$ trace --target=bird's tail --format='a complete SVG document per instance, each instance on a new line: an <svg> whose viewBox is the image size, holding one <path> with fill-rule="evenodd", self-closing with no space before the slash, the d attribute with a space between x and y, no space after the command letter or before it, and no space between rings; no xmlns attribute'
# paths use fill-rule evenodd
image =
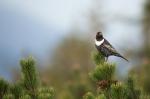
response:
<svg viewBox="0 0 150 99"><path fill-rule="evenodd" d="M119 57L120 57L127 61L128 62L130 61L121 55L119 54L115 55Z"/></svg>

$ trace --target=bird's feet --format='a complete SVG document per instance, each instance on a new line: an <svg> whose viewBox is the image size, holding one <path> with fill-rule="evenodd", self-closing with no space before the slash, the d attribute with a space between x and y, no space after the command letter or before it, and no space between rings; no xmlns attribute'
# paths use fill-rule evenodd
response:
<svg viewBox="0 0 150 99"><path fill-rule="evenodd" d="M105 57L105 62L109 61L108 60L108 57Z"/></svg>

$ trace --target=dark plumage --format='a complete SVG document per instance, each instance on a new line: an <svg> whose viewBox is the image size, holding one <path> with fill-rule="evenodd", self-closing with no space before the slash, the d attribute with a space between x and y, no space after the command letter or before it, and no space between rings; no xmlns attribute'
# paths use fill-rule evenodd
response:
<svg viewBox="0 0 150 99"><path fill-rule="evenodd" d="M103 37L102 32L98 32L96 35L95 44L96 47L99 52L103 54L106 58L106 60L107 60L109 56L115 56L120 57L126 60L127 62L128 60L127 59L117 52L115 48Z"/></svg>

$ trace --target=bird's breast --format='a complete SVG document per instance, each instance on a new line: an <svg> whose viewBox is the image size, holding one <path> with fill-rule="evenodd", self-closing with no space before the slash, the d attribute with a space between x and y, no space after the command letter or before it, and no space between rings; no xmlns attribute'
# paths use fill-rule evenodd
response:
<svg viewBox="0 0 150 99"><path fill-rule="evenodd" d="M97 41L95 38L95 45L98 46L102 45L104 43L104 39L100 41Z"/></svg>

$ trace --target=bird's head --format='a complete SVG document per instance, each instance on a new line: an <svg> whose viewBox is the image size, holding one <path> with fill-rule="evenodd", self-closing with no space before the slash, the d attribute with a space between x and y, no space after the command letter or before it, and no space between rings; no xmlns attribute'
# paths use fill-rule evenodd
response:
<svg viewBox="0 0 150 99"><path fill-rule="evenodd" d="M96 40L99 41L103 40L103 36L102 32L97 32L96 36Z"/></svg>

